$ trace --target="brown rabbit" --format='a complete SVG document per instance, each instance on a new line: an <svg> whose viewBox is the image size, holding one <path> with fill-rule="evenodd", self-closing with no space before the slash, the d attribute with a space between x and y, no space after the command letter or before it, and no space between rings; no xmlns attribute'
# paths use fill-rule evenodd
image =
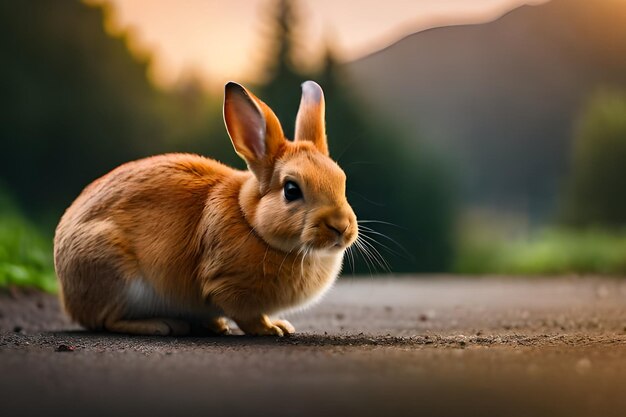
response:
<svg viewBox="0 0 626 417"><path fill-rule="evenodd" d="M325 107L322 89L313 80L302 84L302 97L296 123L295 141L286 141L279 120L268 106L240 85L230 82L225 87L224 120L235 150L247 163L248 171L235 170L216 161L192 154L167 154L126 163L89 185L65 212L57 228L54 243L55 268L61 284L61 297L68 315L89 329L138 334L188 334L191 322L200 322L216 334L229 332L225 318L232 318L246 334L282 336L296 331L288 321L270 319L268 315L302 306L318 299L329 289L340 271L345 250L357 239L357 219L345 196L345 174L328 155L324 117Z"/></svg>

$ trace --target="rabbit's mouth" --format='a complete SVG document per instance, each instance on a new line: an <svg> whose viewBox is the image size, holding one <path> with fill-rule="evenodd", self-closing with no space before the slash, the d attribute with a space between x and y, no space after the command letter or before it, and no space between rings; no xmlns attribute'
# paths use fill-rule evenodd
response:
<svg viewBox="0 0 626 417"><path fill-rule="evenodd" d="M342 240L337 242L325 245L320 248L331 252L343 251L347 249L350 245Z"/></svg>
<svg viewBox="0 0 626 417"><path fill-rule="evenodd" d="M338 236L320 236L318 242L315 246L319 249L332 252L343 251L349 248L355 240L352 235L342 235Z"/></svg>
<svg viewBox="0 0 626 417"><path fill-rule="evenodd" d="M325 253L336 253L347 249L347 247L344 243L337 241L330 241L327 239L317 239L304 245L306 249L307 247L316 252Z"/></svg>

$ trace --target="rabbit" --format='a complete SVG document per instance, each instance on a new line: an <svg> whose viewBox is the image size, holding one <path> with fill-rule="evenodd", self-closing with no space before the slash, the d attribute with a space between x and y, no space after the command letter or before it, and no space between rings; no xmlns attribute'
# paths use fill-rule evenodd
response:
<svg viewBox="0 0 626 417"><path fill-rule="evenodd" d="M211 333L229 334L229 318L246 334L282 336L294 333L295 329L288 321L269 318L275 314L314 303L332 286L341 270L344 252L358 237L357 219L345 196L346 175L329 156L325 128L325 103L322 88L311 80L302 85L302 96L297 116L294 141L286 140L278 118L267 105L240 84L230 82L225 85L223 112L226 128L236 153L247 163L248 171L237 170L199 155L178 153L160 155L125 163L87 186L66 211L57 226L54 239L54 263L60 286L61 303L70 317L87 329L142 335L186 335L199 323Z"/></svg>

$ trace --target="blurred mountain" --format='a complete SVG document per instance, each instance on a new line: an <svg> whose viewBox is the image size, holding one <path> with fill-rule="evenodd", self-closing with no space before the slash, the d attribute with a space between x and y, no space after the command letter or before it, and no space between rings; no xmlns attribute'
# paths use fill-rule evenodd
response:
<svg viewBox="0 0 626 417"><path fill-rule="evenodd" d="M379 103L397 121L410 127L415 135L431 142L453 159L464 181L466 203L522 211L535 220L551 215L555 208L557 189L567 173L574 122L588 97L600 86L626 86L626 3L622 0L553 0L542 5L521 7L490 23L438 28L414 34L381 51L346 65L356 88Z"/></svg>

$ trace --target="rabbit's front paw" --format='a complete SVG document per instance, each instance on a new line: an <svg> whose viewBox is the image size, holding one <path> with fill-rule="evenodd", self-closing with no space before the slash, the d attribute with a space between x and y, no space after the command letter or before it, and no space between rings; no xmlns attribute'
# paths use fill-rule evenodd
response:
<svg viewBox="0 0 626 417"><path fill-rule="evenodd" d="M283 319L278 319L280 320L273 320L272 323L274 326L279 327L282 331L284 335L289 335L295 333L295 329L293 325L288 321Z"/></svg>
<svg viewBox="0 0 626 417"><path fill-rule="evenodd" d="M235 319L236 323L243 332L248 335L261 336L283 336L295 333L295 328L287 320L276 320L272 321L267 315L262 315L253 319L241 320Z"/></svg>

